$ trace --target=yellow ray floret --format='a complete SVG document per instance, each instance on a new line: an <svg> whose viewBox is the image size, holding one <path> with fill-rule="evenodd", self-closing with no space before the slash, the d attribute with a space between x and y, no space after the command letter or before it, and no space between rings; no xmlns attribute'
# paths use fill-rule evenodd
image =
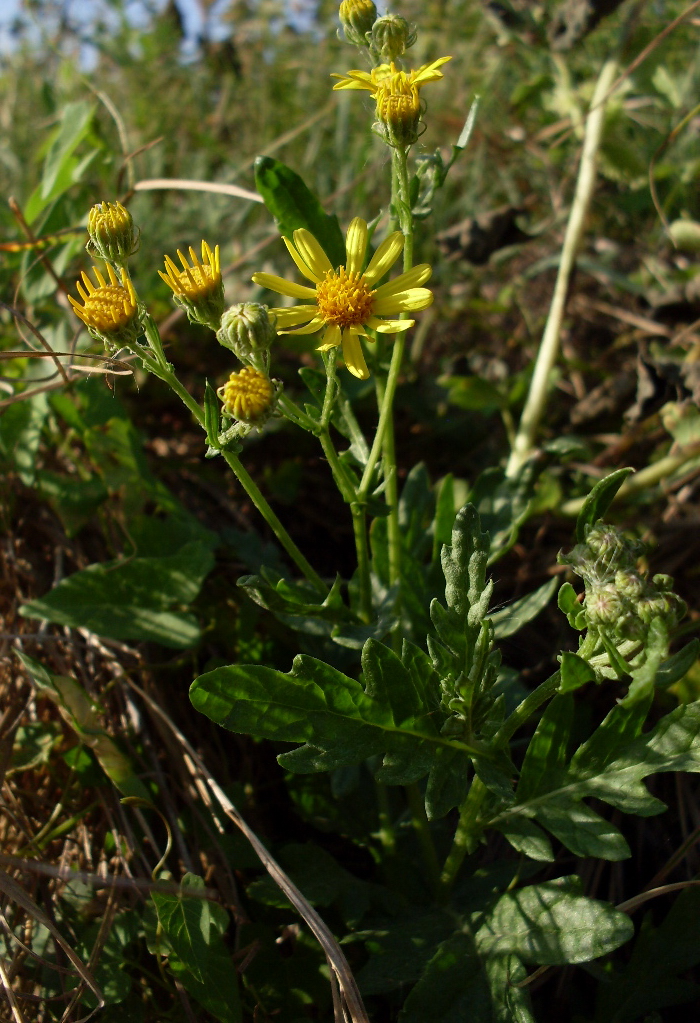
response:
<svg viewBox="0 0 700 1023"><path fill-rule="evenodd" d="M255 283L279 294L304 300L303 304L294 307L273 309L279 333L311 334L325 328L318 350L323 351L341 345L346 366L358 378L365 379L369 376L360 341L370 328L381 333L396 333L412 327L414 320L390 318L405 312L422 310L433 302L432 291L420 286L429 279L432 270L428 264L421 264L378 288L372 287L395 263L403 250L404 238L401 232L394 232L382 242L363 272L368 240L368 229L365 220L354 218L346 233L346 264L335 269L317 239L303 227L294 232L293 241L284 241L298 269L314 287L300 285L267 273L255 273L252 278Z"/></svg>
<svg viewBox="0 0 700 1023"><path fill-rule="evenodd" d="M221 282L219 245L215 246L214 250L203 240L201 244L201 261L190 245L189 250L191 264L180 250L176 250L181 263L180 269L168 255L164 256L166 272L158 271L161 277L176 295L194 302L205 297L220 286Z"/></svg>
<svg viewBox="0 0 700 1023"><path fill-rule="evenodd" d="M444 74L438 69L450 60L452 56L447 56L408 72L398 69L394 63L382 64L368 72L357 70L351 70L345 75L335 74L331 76L340 80L333 86L334 90L367 90L377 99L377 114L381 119L382 111L380 104L384 96L411 96L415 104L419 103L418 92L425 84L442 79Z"/></svg>
<svg viewBox="0 0 700 1023"><path fill-rule="evenodd" d="M128 327L137 315L137 299L132 283L127 273L123 270L121 284L110 264L107 266L109 284L97 268L93 266L93 272L97 281L96 287L86 273L82 272L82 283L77 281L77 289L84 305L80 305L71 295L69 299L77 316L84 322L87 327L106 335L116 334Z"/></svg>

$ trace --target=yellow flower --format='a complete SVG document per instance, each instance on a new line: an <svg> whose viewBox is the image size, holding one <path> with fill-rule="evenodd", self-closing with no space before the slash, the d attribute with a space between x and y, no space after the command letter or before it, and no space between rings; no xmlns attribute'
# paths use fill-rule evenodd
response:
<svg viewBox="0 0 700 1023"><path fill-rule="evenodd" d="M82 283L77 281L77 289L84 305L79 304L72 296L68 296L76 314L90 330L91 334L110 345L121 345L130 343L135 340L140 331L136 294L126 271L122 270L120 283L112 267L107 265L109 284L97 268L93 266L93 271L98 284L96 288L86 273L82 272Z"/></svg>
<svg viewBox="0 0 700 1023"><path fill-rule="evenodd" d="M218 392L223 401L225 414L247 425L261 425L270 415L276 394L272 381L265 374L250 366L246 366L240 371L231 373L229 379Z"/></svg>
<svg viewBox="0 0 700 1023"><path fill-rule="evenodd" d="M346 264L336 270L316 238L304 228L295 231L293 243L283 239L299 271L314 284L313 288L293 283L271 274L257 272L252 278L255 283L279 294L308 301L294 308L275 308L270 311L276 316L278 333L311 334L326 327L318 351L326 351L341 344L346 367L358 378L365 379L369 376L359 337L367 337L367 327L384 334L407 330L416 321L409 319L384 319L406 311L417 311L428 307L433 301L432 291L418 286L430 279L431 271L429 264L421 264L376 289L372 287L395 263L403 249L404 238L401 232L394 232L379 246L363 273L363 268L368 241L367 222L355 217L348 228L346 239ZM286 329L298 324L306 324L294 330Z"/></svg>
<svg viewBox="0 0 700 1023"><path fill-rule="evenodd" d="M333 86L334 90L367 90L376 98L381 94L411 95L417 105L419 91L425 84L442 79L443 75L439 68L453 58L447 56L408 72L398 70L393 61L388 64L382 64L368 72L353 69L346 75L335 74L331 76L340 80ZM381 111L378 104L377 115L381 120Z"/></svg>
<svg viewBox="0 0 700 1023"><path fill-rule="evenodd" d="M119 265L124 265L130 256L138 249L139 233L134 227L132 216L126 208L118 202L113 203L103 202L92 207L89 213L87 226L89 237L87 248L89 254Z"/></svg>
<svg viewBox="0 0 700 1023"><path fill-rule="evenodd" d="M217 330L224 308L224 296L220 265L219 245L213 249L203 240L201 246L202 257L201 262L191 245L189 249L192 266L181 251L176 250L183 269L178 268L172 259L166 255L165 260L166 272L158 271L161 277L172 290L176 304L185 309L191 322L206 324Z"/></svg>

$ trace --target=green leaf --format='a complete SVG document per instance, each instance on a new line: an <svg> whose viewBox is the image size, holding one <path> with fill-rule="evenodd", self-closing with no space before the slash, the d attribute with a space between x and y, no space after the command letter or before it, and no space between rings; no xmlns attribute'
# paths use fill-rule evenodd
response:
<svg viewBox="0 0 700 1023"><path fill-rule="evenodd" d="M502 896L490 916L477 933L476 940L480 952L485 956L515 954L527 962L543 965L557 965L586 962L609 953L630 939L634 933L634 927L628 916L607 903L581 895L578 878L560 878L555 881L529 886Z"/></svg>
<svg viewBox="0 0 700 1023"><path fill-rule="evenodd" d="M438 733L432 715L426 711L397 725L390 706L369 696L358 682L315 658L301 655L295 658L292 671L287 674L259 665L235 665L216 669L196 679L189 690L193 706L217 723L233 731L281 741L308 744L278 758L280 763L292 771L305 772L328 770L357 763L371 756L386 755L405 758L409 781L417 780L415 764L419 763L421 773L428 773L426 763L440 748L457 749L470 753L476 752L465 743L447 739Z"/></svg>
<svg viewBox="0 0 700 1023"><path fill-rule="evenodd" d="M564 773L568 762L567 751L573 716L573 701L570 695L562 695L554 698L547 707L530 742L523 761L517 792L517 804L526 803L536 796L548 791L557 785Z"/></svg>
<svg viewBox="0 0 700 1023"><path fill-rule="evenodd" d="M423 974L408 996L399 1017L400 1023L444 1023L490 1023L493 1019L491 1004L491 994L473 938L467 934L455 934L441 944L428 964Z"/></svg>
<svg viewBox="0 0 700 1023"><path fill-rule="evenodd" d="M572 692L588 682L595 681L595 672L585 660L575 653L568 651L564 651L561 656L561 681L559 689L561 694Z"/></svg>
<svg viewBox="0 0 700 1023"><path fill-rule="evenodd" d="M193 616L168 609L175 603L188 604L195 598L214 561L210 546L207 542L196 540L184 545L178 553L165 557L140 557L93 565L64 579L43 597L26 603L19 610L23 616L43 619L72 627L85 627L98 634L118 639L150 640L173 648L182 648L192 645L199 637L199 628Z"/></svg>
<svg viewBox="0 0 700 1023"><path fill-rule="evenodd" d="M651 1011L696 1000L700 991L696 983L678 976L700 964L700 890L695 886L680 893L660 927L654 929L648 919L644 922L627 965L623 971L615 973L606 978L608 982L599 985L595 1019L597 1023L635 1023Z"/></svg>
<svg viewBox="0 0 700 1023"><path fill-rule="evenodd" d="M437 382L448 390L448 403L469 411L476 411L491 412L505 408L508 404L508 397L490 382L478 376L451 376L442 378Z"/></svg>
<svg viewBox="0 0 700 1023"><path fill-rule="evenodd" d="M553 862L555 858L548 837L536 823L524 817L510 819L502 824L497 825L497 830L501 832L515 850L534 860L544 862Z"/></svg>
<svg viewBox="0 0 700 1023"><path fill-rule="evenodd" d="M485 577L489 546L489 534L481 531L479 515L473 505L468 504L458 512L452 534L452 544L444 546L442 553L442 564L445 577L445 597L448 608L467 618L467 624L472 627L479 625L486 614L493 584L487 584Z"/></svg>
<svg viewBox="0 0 700 1023"><path fill-rule="evenodd" d="M651 620L646 641L645 659L641 666L631 671L632 680L629 687L628 692L621 702L628 705L641 701L646 704L649 697L653 694L659 669L668 652L668 629L660 616Z"/></svg>
<svg viewBox="0 0 700 1023"><path fill-rule="evenodd" d="M438 820L445 816L449 811L463 802L468 788L470 761L464 752L459 750L441 749L436 752L428 778L425 796L426 813L429 820Z"/></svg>
<svg viewBox="0 0 700 1023"><path fill-rule="evenodd" d="M345 242L336 216L325 213L317 197L312 193L299 175L281 162L270 157L262 156L255 161L255 176L256 186L268 209L275 219L281 234L291 242L295 229L304 228L311 232L321 245L335 268L346 263Z"/></svg>
<svg viewBox="0 0 700 1023"><path fill-rule="evenodd" d="M618 861L629 857L631 852L627 843L620 831L581 801L573 803L569 800L564 799L560 802L551 800L543 804L537 811L536 819L566 846L575 855L583 857L595 857L611 861Z"/></svg>
<svg viewBox="0 0 700 1023"><path fill-rule="evenodd" d="M666 688L683 678L697 660L700 649L700 643L699 639L693 639L684 647L661 664L656 673L656 688Z"/></svg>
<svg viewBox="0 0 700 1023"><path fill-rule="evenodd" d="M439 485L435 514L433 532L433 551L432 560L436 561L443 544L449 543L454 524L455 514L454 477L450 472L443 479Z"/></svg>
<svg viewBox="0 0 700 1023"><path fill-rule="evenodd" d="M177 958L172 960L171 967L194 997L222 1023L240 1023L242 1015L235 969L222 938L228 927L228 915L222 907L203 897L187 893L203 893L205 887L203 879L186 873L181 885L181 895L152 892L152 899L167 942Z"/></svg>
<svg viewBox="0 0 700 1023"><path fill-rule="evenodd" d="M423 463L418 463L412 468L407 477L399 499L398 516L404 546L417 557L421 556L429 546L430 540L427 528L434 512L434 498L427 469Z"/></svg>
<svg viewBox="0 0 700 1023"><path fill-rule="evenodd" d="M414 684L411 675L391 648L370 638L365 644L362 653L362 665L366 695L386 707L390 708L395 724L400 725L405 720L421 716L426 709Z"/></svg>
<svg viewBox="0 0 700 1023"><path fill-rule="evenodd" d="M79 164L73 155L76 148L89 132L95 108L93 104L82 101L67 104L63 111L60 126L56 136L50 147L45 160L41 183L28 202L24 212L28 222L32 223L50 201L65 191L74 182L74 173Z"/></svg>
<svg viewBox="0 0 700 1023"><path fill-rule="evenodd" d="M629 475L635 471L632 467L624 467L610 474L596 484L587 497L577 519L575 532L577 543L585 543L587 527L593 526L598 520L604 517L618 491Z"/></svg>
<svg viewBox="0 0 700 1023"><path fill-rule="evenodd" d="M534 619L548 604L557 585L557 578L552 578L536 590L515 601L506 607L494 612L490 615L495 631L495 638L499 640L513 635L522 627Z"/></svg>
<svg viewBox="0 0 700 1023"><path fill-rule="evenodd" d="M439 909L424 910L413 909L386 921L382 927L374 932L359 933L355 937L364 939L370 955L369 961L358 971L357 980L363 995L379 994L392 991L416 981L434 953L437 946L454 931L454 920L446 911Z"/></svg>
<svg viewBox="0 0 700 1023"><path fill-rule="evenodd" d="M479 515L482 526L490 536L490 549L489 564L507 552L516 540L520 526L527 517L533 496L533 488L536 469L533 462L527 462L517 477L513 478L506 477L504 470L500 468L488 468L478 477L470 493L470 501L475 507Z"/></svg>
<svg viewBox="0 0 700 1023"><path fill-rule="evenodd" d="M557 601L559 609L565 614L572 628L581 631L587 627L587 621L585 612L572 585L566 581L559 590Z"/></svg>
<svg viewBox="0 0 700 1023"><path fill-rule="evenodd" d="M30 399L20 401L6 408L0 417L0 453L14 465L21 480L26 486L32 486L35 479L35 462L41 438L41 433L48 411L48 404L46 394L39 394Z"/></svg>

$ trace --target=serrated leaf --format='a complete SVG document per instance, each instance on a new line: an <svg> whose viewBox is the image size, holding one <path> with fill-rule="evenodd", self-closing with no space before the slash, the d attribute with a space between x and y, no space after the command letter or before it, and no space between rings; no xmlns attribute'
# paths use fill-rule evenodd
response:
<svg viewBox="0 0 700 1023"><path fill-rule="evenodd" d="M292 770L311 771L329 770L358 763L368 757L388 754L392 757L423 758L441 748L460 749L466 753L476 753L473 748L464 742L445 738L437 732L436 725L428 714L405 720L400 728L395 724L391 707L368 696L359 683L323 662L304 655L296 656L291 673L286 674L260 665L235 665L216 669L196 679L189 690L193 705L217 723L233 731L276 740L309 745L279 757L280 763ZM412 769L411 780L416 780Z"/></svg>
<svg viewBox="0 0 700 1023"><path fill-rule="evenodd" d="M572 692L590 681L595 681L595 672L588 663L578 655L570 651L564 651L561 656L561 680L559 690L561 694Z"/></svg>
<svg viewBox="0 0 700 1023"><path fill-rule="evenodd" d="M486 956L514 954L528 962L540 965L557 965L586 962L607 954L626 942L634 935L634 927L629 917L609 904L579 894L580 886L567 878L529 886L502 896L491 914L475 936L480 953Z"/></svg>
<svg viewBox="0 0 700 1023"><path fill-rule="evenodd" d="M499 640L513 635L523 626L534 619L548 604L557 585L557 579L553 578L534 591L515 601L506 607L494 612L490 615L495 631L495 638Z"/></svg>
<svg viewBox="0 0 700 1023"><path fill-rule="evenodd" d="M404 720L422 715L426 711L410 674L393 651L387 646L370 638L365 644L362 651L362 666L365 683L365 693L374 700L390 708L394 723L399 726Z"/></svg>
<svg viewBox="0 0 700 1023"><path fill-rule="evenodd" d="M599 519L603 518L619 490L629 475L635 471L632 467L624 467L610 474L596 484L587 497L577 519L575 532L577 544L585 542L587 527L593 526Z"/></svg>
<svg viewBox="0 0 700 1023"><path fill-rule="evenodd" d="M318 240L335 268L346 263L345 242L336 216L325 213L317 197L312 193L299 175L283 163L270 157L264 156L255 160L255 178L256 186L268 209L275 219L281 234L289 240L293 240L293 232L299 228L305 228Z"/></svg>

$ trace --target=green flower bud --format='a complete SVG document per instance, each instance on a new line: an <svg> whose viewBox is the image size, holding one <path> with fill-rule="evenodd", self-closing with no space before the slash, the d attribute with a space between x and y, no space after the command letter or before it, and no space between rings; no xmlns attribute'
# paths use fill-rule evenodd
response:
<svg viewBox="0 0 700 1023"><path fill-rule="evenodd" d="M586 594L584 606L590 624L598 626L616 626L624 612L624 602L613 585L607 585L590 589Z"/></svg>
<svg viewBox="0 0 700 1023"><path fill-rule="evenodd" d="M646 584L636 571L625 570L621 570L615 573L614 582L615 589L625 598L630 601L634 602L640 599L644 594L646 590Z"/></svg>
<svg viewBox="0 0 700 1023"><path fill-rule="evenodd" d="M342 0L339 11L340 20L347 41L358 46L367 46L367 38L377 17L377 10L373 0Z"/></svg>
<svg viewBox="0 0 700 1023"><path fill-rule="evenodd" d="M416 32L411 30L409 23L399 15L389 14L376 20L371 28L371 45L373 50L379 53L384 60L388 62L394 61L401 57L414 43L416 39Z"/></svg>
<svg viewBox="0 0 700 1023"><path fill-rule="evenodd" d="M269 350L276 336L276 317L270 314L267 306L256 303L241 303L232 306L225 311L221 319L221 325L216 336L220 344L229 349L243 362L250 362L259 354Z"/></svg>
<svg viewBox="0 0 700 1023"><path fill-rule="evenodd" d="M127 209L118 202L113 203L103 202L92 207L88 216L88 228L89 240L85 248L92 258L98 257L109 263L124 267L128 259L138 249L140 232L134 227L133 218Z"/></svg>

